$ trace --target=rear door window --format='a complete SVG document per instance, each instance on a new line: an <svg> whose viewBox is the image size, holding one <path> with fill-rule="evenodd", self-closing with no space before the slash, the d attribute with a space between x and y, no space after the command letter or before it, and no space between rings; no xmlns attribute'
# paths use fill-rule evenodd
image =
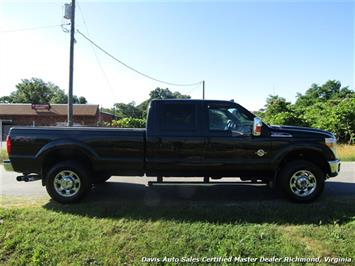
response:
<svg viewBox="0 0 355 266"><path fill-rule="evenodd" d="M161 130L168 131L192 131L196 129L196 109L194 104L189 104L181 103L175 104L163 104L161 107L160 126Z"/></svg>

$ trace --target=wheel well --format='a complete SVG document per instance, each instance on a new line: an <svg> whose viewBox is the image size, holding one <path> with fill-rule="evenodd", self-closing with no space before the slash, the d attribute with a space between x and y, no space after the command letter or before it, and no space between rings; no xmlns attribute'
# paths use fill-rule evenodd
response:
<svg viewBox="0 0 355 266"><path fill-rule="evenodd" d="M322 154L322 153L316 151L310 150L297 150L289 153L283 158L280 164L279 168L281 168L289 162L295 160L299 160L299 159L312 162L313 163L319 167L320 167L322 171L326 174L328 174L330 170L329 166L327 161Z"/></svg>
<svg viewBox="0 0 355 266"><path fill-rule="evenodd" d="M49 152L45 157L42 163L42 168L41 172L42 180L42 185L45 185L46 180L45 179L47 173L52 166L62 161L66 161L70 160L75 161L80 163L87 169L91 172L92 168L91 160L90 159L84 152L77 149L69 149L65 148L67 149L61 149Z"/></svg>

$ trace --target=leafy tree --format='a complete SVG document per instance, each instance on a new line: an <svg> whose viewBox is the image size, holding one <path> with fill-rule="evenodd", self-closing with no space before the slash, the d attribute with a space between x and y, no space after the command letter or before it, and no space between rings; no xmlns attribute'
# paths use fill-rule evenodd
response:
<svg viewBox="0 0 355 266"><path fill-rule="evenodd" d="M118 103L114 104L114 106L113 110L116 115L121 118L129 117L136 118L142 118L142 111L138 108L136 106L135 102L131 102L127 104L123 103Z"/></svg>
<svg viewBox="0 0 355 266"><path fill-rule="evenodd" d="M113 108L109 109L105 109L105 111L113 113L121 119L117 120L114 120L111 125L115 127L130 128L140 128L145 127L146 120L146 116L149 103L154 99L169 99L180 98L178 99L192 98L188 95L184 95L179 92L173 92L168 89L157 88L149 93L149 98L137 106L135 102L131 102L127 104L123 103L118 103L114 104Z"/></svg>
<svg viewBox="0 0 355 266"><path fill-rule="evenodd" d="M323 102L331 100L339 100L350 97L350 98L355 96L355 92L351 90L347 87L341 87L340 81L330 80L321 86L316 84L312 84L310 88L306 91L304 95L297 93L297 100L295 106L303 108L308 107L313 104L317 102Z"/></svg>
<svg viewBox="0 0 355 266"><path fill-rule="evenodd" d="M192 97L189 95L184 95L177 91L173 92L171 91L167 88L163 89L158 87L156 89L152 90L149 94L149 99L148 99L137 106L138 110L139 108L142 113L142 117L146 117L149 104L153 99L189 99Z"/></svg>
<svg viewBox="0 0 355 266"><path fill-rule="evenodd" d="M266 122L271 124L284 125L297 125L304 124L304 122L300 120L295 112L291 103L286 101L286 99L277 95L270 95L266 101L265 109L257 114Z"/></svg>
<svg viewBox="0 0 355 266"><path fill-rule="evenodd" d="M150 100L155 99L188 99L192 97L188 95L184 95L179 92L172 92L167 88L163 89L158 87L154 90L150 92L149 97L150 95Z"/></svg>
<svg viewBox="0 0 355 266"><path fill-rule="evenodd" d="M350 144L355 143L355 96L353 97L348 97L340 101L336 106L335 110L338 121L337 132L338 138L348 142Z"/></svg>
<svg viewBox="0 0 355 266"><path fill-rule="evenodd" d="M16 91L12 92L9 96L5 96L0 98L0 102L7 103L31 103L35 104L62 103L67 103L68 99L64 91L59 88L58 86L51 82L45 82L41 79L37 78L29 79L24 79L16 85ZM77 96L73 96L73 103L87 103L86 99L82 96L78 98Z"/></svg>
<svg viewBox="0 0 355 266"><path fill-rule="evenodd" d="M327 130L336 134L338 140L351 143L355 143L355 92L347 87L342 87L340 81L330 80L322 85L314 84L303 94L298 93L296 103L292 104L281 97L277 96L269 96L264 109L259 111L257 114L270 124L282 124L306 126Z"/></svg>
<svg viewBox="0 0 355 266"><path fill-rule="evenodd" d="M73 103L78 104L87 104L87 102L86 98L82 96L78 97L75 95L73 97Z"/></svg>
<svg viewBox="0 0 355 266"><path fill-rule="evenodd" d="M62 90L57 87L53 88L52 89L52 96L50 100L51 103L67 103L68 101L68 97L63 90ZM77 96L72 97L74 98Z"/></svg>
<svg viewBox="0 0 355 266"><path fill-rule="evenodd" d="M149 93L149 98L138 105L137 106L135 102L131 102L127 104L123 103L115 103L112 109L107 109L107 111L115 114L120 118L130 117L135 118L141 118L145 119L149 103L154 99L174 99L176 98L181 99L185 99L192 98L188 95L184 95L177 91L173 92L167 88L163 89L158 87Z"/></svg>
<svg viewBox="0 0 355 266"><path fill-rule="evenodd" d="M310 127L318 128L330 131L337 134L337 136L339 132L338 129L338 122L339 122L337 117L336 112L331 103L327 102L318 102L307 108L304 108L304 113L303 111L302 117Z"/></svg>

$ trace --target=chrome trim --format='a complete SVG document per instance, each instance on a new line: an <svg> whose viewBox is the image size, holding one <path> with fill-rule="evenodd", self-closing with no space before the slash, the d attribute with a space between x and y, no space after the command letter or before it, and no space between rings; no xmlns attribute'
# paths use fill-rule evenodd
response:
<svg viewBox="0 0 355 266"><path fill-rule="evenodd" d="M253 136L259 136L261 135L261 131L259 132L256 131L257 126L258 127L262 127L262 120L258 117L254 117L253 126L252 132Z"/></svg>
<svg viewBox="0 0 355 266"><path fill-rule="evenodd" d="M14 171L10 160L4 160L3 163L4 167L6 171Z"/></svg>
<svg viewBox="0 0 355 266"><path fill-rule="evenodd" d="M266 152L262 149L260 149L258 150L254 153L260 157L264 156L264 155L268 153Z"/></svg>
<svg viewBox="0 0 355 266"><path fill-rule="evenodd" d="M331 149L335 157L337 156L337 146L336 148L337 141L335 137L331 137L333 138L325 138L325 143L328 148Z"/></svg>
<svg viewBox="0 0 355 266"><path fill-rule="evenodd" d="M78 175L74 172L70 170L63 170L57 174L54 179L53 184L54 182L54 187L56 191L60 196L65 197L72 197L76 195L79 191L81 186L81 181Z"/></svg>
<svg viewBox="0 0 355 266"><path fill-rule="evenodd" d="M327 144L331 144L335 143L336 145L337 141L336 138L332 137L330 138L325 138L325 143Z"/></svg>
<svg viewBox="0 0 355 266"><path fill-rule="evenodd" d="M300 197L306 197L312 194L316 189L317 185L317 181L315 175L311 172L307 170L299 170L293 174L289 182L291 192Z"/></svg>
<svg viewBox="0 0 355 266"><path fill-rule="evenodd" d="M271 135L271 137L294 137L290 134L285 132L272 132Z"/></svg>
<svg viewBox="0 0 355 266"><path fill-rule="evenodd" d="M337 176L340 171L340 169L341 161L339 160L331 160L333 161L328 161L329 166L330 170L330 172L328 176L329 177L333 177Z"/></svg>

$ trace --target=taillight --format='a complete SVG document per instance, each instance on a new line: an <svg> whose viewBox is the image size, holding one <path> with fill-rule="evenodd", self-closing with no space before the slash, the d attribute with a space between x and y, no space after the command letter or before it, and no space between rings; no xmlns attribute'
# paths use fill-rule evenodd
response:
<svg viewBox="0 0 355 266"><path fill-rule="evenodd" d="M7 153L10 154L11 152L11 139L9 135L8 135L6 139L6 143Z"/></svg>

